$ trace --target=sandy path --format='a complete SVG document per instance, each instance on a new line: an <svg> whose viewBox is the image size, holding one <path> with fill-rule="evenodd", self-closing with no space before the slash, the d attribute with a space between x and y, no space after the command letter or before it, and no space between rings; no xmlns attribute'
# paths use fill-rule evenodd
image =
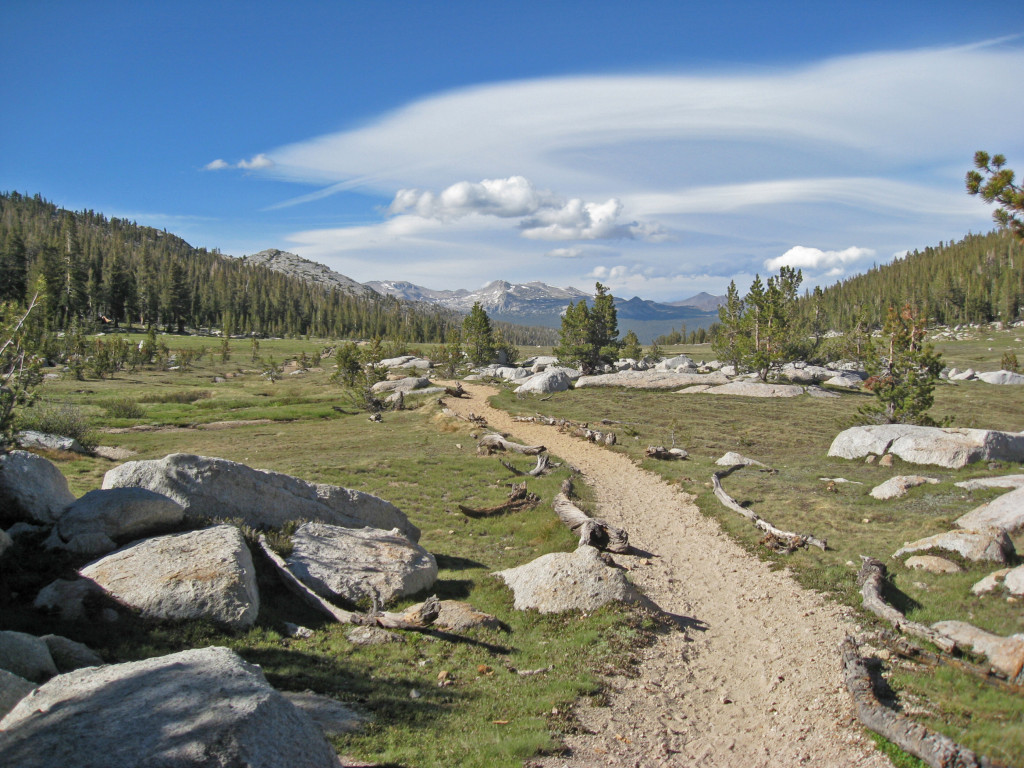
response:
<svg viewBox="0 0 1024 768"><path fill-rule="evenodd" d="M615 559L630 570L630 578L665 611L696 622L685 632L672 632L645 651L638 679L612 678L608 707L577 706L576 715L589 734L568 737L571 756L545 759L531 764L548 768L574 768L578 766L843 766L889 766L859 728L840 676L839 645L844 636L856 629L844 610L801 588L787 573L772 570L728 539L715 522L701 515L691 497L636 466L625 456L559 433L555 428L513 421L507 413L490 408L484 399L493 392L488 387L466 385L470 398L445 400L455 412L483 414L491 427L530 444L542 444L580 469L595 492L599 516L628 530L632 545L655 555L651 559L616 555Z"/></svg>

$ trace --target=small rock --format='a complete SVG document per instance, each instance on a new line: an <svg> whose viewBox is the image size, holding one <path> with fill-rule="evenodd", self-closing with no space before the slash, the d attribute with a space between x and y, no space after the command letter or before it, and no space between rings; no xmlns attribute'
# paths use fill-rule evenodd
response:
<svg viewBox="0 0 1024 768"><path fill-rule="evenodd" d="M875 499L884 500L905 496L911 488L926 484L939 484L939 479L916 475L908 476L895 476L872 489L868 494ZM881 459L887 458L888 454Z"/></svg>
<svg viewBox="0 0 1024 768"><path fill-rule="evenodd" d="M885 454L879 458L878 462L878 466L883 467L893 467L893 458L892 454Z"/></svg>
<svg viewBox="0 0 1024 768"><path fill-rule="evenodd" d="M58 670L62 673L85 667L96 666L104 664L103 659L94 651L85 645L62 636L50 634L39 638L45 643Z"/></svg>
<svg viewBox="0 0 1024 768"><path fill-rule="evenodd" d="M971 592L976 595L982 595L996 590L1004 581L1006 575L1010 573L1012 569L1008 568L1003 568L989 574L972 586Z"/></svg>
<svg viewBox="0 0 1024 768"><path fill-rule="evenodd" d="M405 642L406 638L398 633L389 631L380 627L374 626L358 626L347 633L347 639L354 644L363 646Z"/></svg>
<svg viewBox="0 0 1024 768"><path fill-rule="evenodd" d="M58 671L47 645L43 640L30 634L14 631L0 631L0 668L33 682L42 682L57 674Z"/></svg>

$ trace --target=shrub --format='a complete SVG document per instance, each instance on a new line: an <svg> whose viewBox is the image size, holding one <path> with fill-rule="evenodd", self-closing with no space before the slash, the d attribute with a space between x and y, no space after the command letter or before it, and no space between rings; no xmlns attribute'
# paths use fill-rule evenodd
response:
<svg viewBox="0 0 1024 768"><path fill-rule="evenodd" d="M186 390L163 393L158 393L148 394L142 397L139 402L148 403L164 403L190 404L201 399L212 397L212 392L205 390Z"/></svg>
<svg viewBox="0 0 1024 768"><path fill-rule="evenodd" d="M19 415L18 423L20 428L76 439L82 446L88 449L95 446L97 442L87 419L78 407L65 402L43 401L23 410Z"/></svg>
<svg viewBox="0 0 1024 768"><path fill-rule="evenodd" d="M1018 372L1019 365L1016 354L1013 352L1008 351L1003 353L1001 360L1000 366L1002 370L1014 372Z"/></svg>
<svg viewBox="0 0 1024 768"><path fill-rule="evenodd" d="M103 402L102 405L107 415L113 418L119 418L136 419L145 417L145 409L137 402L129 398L119 398Z"/></svg>

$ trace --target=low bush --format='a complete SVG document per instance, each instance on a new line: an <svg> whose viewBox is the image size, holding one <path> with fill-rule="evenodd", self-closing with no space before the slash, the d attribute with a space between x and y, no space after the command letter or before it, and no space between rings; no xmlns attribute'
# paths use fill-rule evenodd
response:
<svg viewBox="0 0 1024 768"><path fill-rule="evenodd" d="M137 419L145 417L145 409L135 400L128 398L118 398L103 402L102 405L107 415L113 418Z"/></svg>
<svg viewBox="0 0 1024 768"><path fill-rule="evenodd" d="M87 449L95 446L97 442L87 419L78 407L66 402L43 401L21 411L18 422L18 428L37 431L50 434L73 438Z"/></svg>

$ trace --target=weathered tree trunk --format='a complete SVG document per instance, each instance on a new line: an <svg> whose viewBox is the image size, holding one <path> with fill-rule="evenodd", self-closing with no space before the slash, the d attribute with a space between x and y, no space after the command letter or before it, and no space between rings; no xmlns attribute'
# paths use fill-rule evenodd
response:
<svg viewBox="0 0 1024 768"><path fill-rule="evenodd" d="M458 382L455 387L446 387L445 390L446 394L453 397L460 398L466 397L467 393L463 387L461 382Z"/></svg>
<svg viewBox="0 0 1024 768"><path fill-rule="evenodd" d="M308 606L329 616L340 623L362 625L376 625L391 629L422 629L433 623L439 614L440 604L436 596L432 596L423 603L419 610L402 614L376 611L366 614L344 610L323 599L299 580L287 567L285 562L268 544L265 535L261 534L259 538L260 548L270 561L287 589Z"/></svg>
<svg viewBox="0 0 1024 768"><path fill-rule="evenodd" d="M553 501L554 510L562 522L572 531L580 536L579 545L585 544L614 553L625 553L630 551L627 532L611 525L600 519L590 517L571 502L568 497L572 484L567 480L563 485L562 490Z"/></svg>
<svg viewBox="0 0 1024 768"><path fill-rule="evenodd" d="M887 603L882 596L882 591L887 574L886 566L875 558L861 556L863 563L858 575L858 583L860 587L864 607L883 619L891 623L897 631L919 637L932 643L947 653L952 653L956 647L955 642L924 625L906 620L905 615Z"/></svg>
<svg viewBox="0 0 1024 768"><path fill-rule="evenodd" d="M872 677L865 661L860 655L855 641L848 635L841 646L844 668L844 680L856 706L858 717L864 725L935 768L998 768L998 764L984 757L980 757L968 749L914 721L884 706L876 697Z"/></svg>
<svg viewBox="0 0 1024 768"><path fill-rule="evenodd" d="M528 446L510 442L500 435L495 433L483 436L478 443L478 452L482 455L488 455L494 451L511 451L526 455L538 455L546 450L545 446L540 445L536 446Z"/></svg>
<svg viewBox="0 0 1024 768"><path fill-rule="evenodd" d="M772 525L755 513L741 505L725 492L719 479L744 466L738 465L713 474L712 478L714 494L725 507L745 517L766 534L764 543L777 552L791 552L798 548L810 545L816 546L824 551L827 547L827 541L810 535L799 534L782 530Z"/></svg>
<svg viewBox="0 0 1024 768"><path fill-rule="evenodd" d="M532 508L540 502L540 498L535 494L528 492L526 482L513 485L507 501L502 504L488 508L477 509L459 505L459 509L469 517L480 518L520 511Z"/></svg>
<svg viewBox="0 0 1024 768"><path fill-rule="evenodd" d="M499 459L501 464L515 475L519 476L528 475L534 477L538 477L543 474L549 469L550 465L548 454L544 453L537 456L537 465L531 470L527 472L520 470L504 460Z"/></svg>

